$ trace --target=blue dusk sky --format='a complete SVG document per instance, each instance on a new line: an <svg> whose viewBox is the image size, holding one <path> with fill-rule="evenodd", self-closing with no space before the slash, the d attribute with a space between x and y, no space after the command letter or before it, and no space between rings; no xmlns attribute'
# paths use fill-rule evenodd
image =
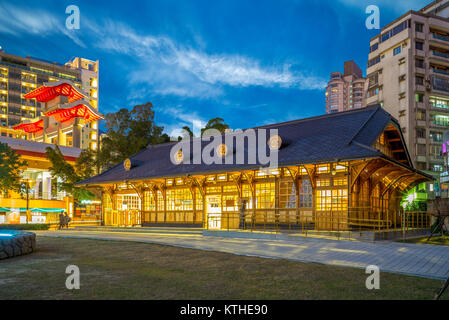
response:
<svg viewBox="0 0 449 320"><path fill-rule="evenodd" d="M0 45L6 52L22 56L31 56L63 63L76 56L100 61L100 111L104 114L150 101L155 107L156 121L169 134L174 134L174 130L193 123L204 123L210 118L221 117L234 129L315 116L325 113L325 87L331 72L342 71L344 60L355 60L365 73L370 38L378 34L378 30L368 30L365 26L366 15L365 10L368 5L377 5L380 10L380 21L383 26L409 10L417 10L428 4L430 0L279 0L275 1L223 0L196 1L192 0L104 1L0 1ZM77 5L80 10L80 30L70 30L65 27L68 5Z"/></svg>

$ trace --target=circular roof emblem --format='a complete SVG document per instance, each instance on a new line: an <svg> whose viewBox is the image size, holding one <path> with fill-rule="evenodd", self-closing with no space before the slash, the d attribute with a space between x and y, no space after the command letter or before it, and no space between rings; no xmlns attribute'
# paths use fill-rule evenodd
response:
<svg viewBox="0 0 449 320"><path fill-rule="evenodd" d="M128 171L131 169L131 161L128 157L124 162L124 168L127 172Z"/></svg>
<svg viewBox="0 0 449 320"><path fill-rule="evenodd" d="M282 140L280 136L278 135L274 135L270 137L267 143L270 149L278 149L280 148L282 144Z"/></svg>
<svg viewBox="0 0 449 320"><path fill-rule="evenodd" d="M183 160L184 156L182 150L178 150L175 154L174 157L175 155L175 160L177 164L180 164Z"/></svg>
<svg viewBox="0 0 449 320"><path fill-rule="evenodd" d="M223 157L224 155L225 157L228 151L228 149L226 145L225 144L221 144L217 146L216 150L217 154Z"/></svg>

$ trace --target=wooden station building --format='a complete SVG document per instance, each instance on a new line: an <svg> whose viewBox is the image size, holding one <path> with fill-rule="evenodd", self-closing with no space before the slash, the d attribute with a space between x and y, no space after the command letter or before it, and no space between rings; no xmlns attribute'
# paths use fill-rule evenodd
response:
<svg viewBox="0 0 449 320"><path fill-rule="evenodd" d="M171 162L170 153L176 142L150 146L121 163L99 175L83 181L78 185L102 190L103 224L115 226L144 225L197 226L209 229L265 228L269 226L323 230L348 230L356 227L393 228L399 223L401 211L400 203L404 193L417 184L432 178L414 168L398 123L393 117L377 104L366 108L253 128L255 132L266 129L266 140L257 134L257 152L264 146L278 152L278 168L262 169L258 159L255 164L250 164L249 156L255 149L245 144L245 162L240 164L202 163L193 164L182 151L175 154L183 161ZM235 159L236 147L226 144L213 150L218 157ZM193 138L201 140L201 152L207 149L207 139ZM276 135L269 136L272 128L277 130ZM238 138L241 133L234 133L234 139Z"/></svg>

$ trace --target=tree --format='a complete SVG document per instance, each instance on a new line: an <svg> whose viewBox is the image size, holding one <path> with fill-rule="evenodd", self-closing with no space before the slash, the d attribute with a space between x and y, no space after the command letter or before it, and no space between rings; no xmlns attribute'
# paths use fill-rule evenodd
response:
<svg viewBox="0 0 449 320"><path fill-rule="evenodd" d="M90 150L83 150L77 160L74 167L65 160L63 155L58 146L53 147L55 148L47 147L46 150L46 154L52 165L49 169L53 177L57 177L62 182L58 182L59 189L71 194L77 202L82 199L92 199L95 197L93 193L83 188L75 186L75 184L96 174L97 161L94 153Z"/></svg>
<svg viewBox="0 0 449 320"><path fill-rule="evenodd" d="M231 128L225 122L224 124L224 119L220 118L217 117L209 120L206 125L202 130L201 128L201 135L203 135L206 130L211 129L215 129L223 133L228 129Z"/></svg>
<svg viewBox="0 0 449 320"><path fill-rule="evenodd" d="M231 128L225 122L224 124L224 119L216 117L208 121L205 127L201 129L201 135L204 135L205 131L209 129L215 129L223 133L228 129ZM185 126L181 129L183 129L185 134L186 132L190 137L190 138L194 137L194 135L192 131L189 126ZM180 135L177 140L181 140L182 138Z"/></svg>
<svg viewBox="0 0 449 320"><path fill-rule="evenodd" d="M20 155L15 152L8 144L0 142L0 192L5 194L9 191L13 191L20 192L23 185L21 182L21 174L23 170L22 168L27 166L27 162L20 159Z"/></svg>
<svg viewBox="0 0 449 320"><path fill-rule="evenodd" d="M114 113L108 113L105 117L106 122L105 127L107 129L106 136L102 139L98 158L102 169L107 169L113 166L145 148L150 144L157 144L170 141L169 136L163 133L163 127L157 126L154 121L154 112L152 103L148 102L144 104L135 106L131 111L124 108Z"/></svg>

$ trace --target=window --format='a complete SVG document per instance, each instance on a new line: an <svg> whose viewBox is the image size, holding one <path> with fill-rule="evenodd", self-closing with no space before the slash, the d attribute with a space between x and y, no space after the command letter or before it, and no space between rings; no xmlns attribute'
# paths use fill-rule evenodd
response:
<svg viewBox="0 0 449 320"><path fill-rule="evenodd" d="M330 186L330 179L317 179L316 183L318 187L325 187Z"/></svg>
<svg viewBox="0 0 449 320"><path fill-rule="evenodd" d="M415 44L415 48L418 50L423 50L423 42L417 41Z"/></svg>
<svg viewBox="0 0 449 320"><path fill-rule="evenodd" d="M395 48L394 48L393 52L394 56L400 53L401 53L401 48L403 47L399 46Z"/></svg>
<svg viewBox="0 0 449 320"><path fill-rule="evenodd" d="M190 190L186 188L182 188L178 189L168 189L166 192L167 211L178 211L193 210L193 202L192 195Z"/></svg>
<svg viewBox="0 0 449 320"><path fill-rule="evenodd" d="M424 64L424 60L420 59L416 59L415 62L415 67L419 68L423 68L425 67Z"/></svg>
<svg viewBox="0 0 449 320"><path fill-rule="evenodd" d="M313 204L312 193L312 188L311 183L309 179L301 179L300 198L300 207L303 208L312 208Z"/></svg>
<svg viewBox="0 0 449 320"><path fill-rule="evenodd" d="M441 165L433 165L432 170L432 171L436 172L440 172L443 171L443 166Z"/></svg>
<svg viewBox="0 0 449 320"><path fill-rule="evenodd" d="M418 109L416 116L417 120L426 120L426 111L421 109Z"/></svg>
<svg viewBox="0 0 449 320"><path fill-rule="evenodd" d="M416 95L415 93L415 98L416 102L423 102L424 100L424 94L418 93Z"/></svg>
<svg viewBox="0 0 449 320"><path fill-rule="evenodd" d="M380 42L383 42L394 36L409 27L409 22L408 20L401 23L397 26L391 29L380 36L379 39Z"/></svg>
<svg viewBox="0 0 449 320"><path fill-rule="evenodd" d="M438 145L431 145L430 148L430 154L433 156L438 156L442 155L442 146Z"/></svg>
<svg viewBox="0 0 449 320"><path fill-rule="evenodd" d="M346 189L334 189L332 190L317 190L316 195L317 193L317 200L316 211L338 211L347 210L348 194Z"/></svg>
<svg viewBox="0 0 449 320"><path fill-rule="evenodd" d="M423 32L423 24L421 23L415 23L415 31L418 32Z"/></svg>
<svg viewBox="0 0 449 320"><path fill-rule="evenodd" d="M324 164L326 165L319 165L317 166L317 170L318 174L328 173L330 172L330 168L329 164Z"/></svg>
<svg viewBox="0 0 449 320"><path fill-rule="evenodd" d="M442 133L433 131L430 131L430 132L429 136L431 141L439 143L443 142L443 140Z"/></svg>
<svg viewBox="0 0 449 320"><path fill-rule="evenodd" d="M148 191L145 191L144 194L144 211L154 211L156 210L154 197L152 192Z"/></svg>
<svg viewBox="0 0 449 320"><path fill-rule="evenodd" d="M379 56L377 57L372 59L368 61L368 67L370 67L380 62L380 58Z"/></svg>
<svg viewBox="0 0 449 320"><path fill-rule="evenodd" d="M334 178L333 181L333 185L336 186L342 186L347 185L347 179L345 178Z"/></svg>
<svg viewBox="0 0 449 320"><path fill-rule="evenodd" d="M370 47L370 53L373 52L378 49L378 43L376 43Z"/></svg>
<svg viewBox="0 0 449 320"><path fill-rule="evenodd" d="M448 116L440 115L432 115L432 120L434 125L443 126L448 127L449 125L449 118Z"/></svg>
<svg viewBox="0 0 449 320"><path fill-rule="evenodd" d="M418 144L417 147L417 155L420 156L425 156L426 154L426 145L422 144Z"/></svg>
<svg viewBox="0 0 449 320"><path fill-rule="evenodd" d="M432 79L432 83L433 89L449 92L449 80L437 76L433 76Z"/></svg>
<svg viewBox="0 0 449 320"><path fill-rule="evenodd" d="M296 204L296 193L295 186L292 180L290 179L284 179L286 180L281 180L279 184L279 207L282 208L295 208Z"/></svg>
<svg viewBox="0 0 449 320"><path fill-rule="evenodd" d="M438 97L432 96L429 99L430 103L432 107L437 108L449 109L449 100Z"/></svg>
<svg viewBox="0 0 449 320"><path fill-rule="evenodd" d="M275 206L275 184L273 183L257 183L256 186L256 208L259 209L265 209L274 208Z"/></svg>
<svg viewBox="0 0 449 320"><path fill-rule="evenodd" d="M423 85L424 83L424 78L421 76L416 76L415 80L415 84L418 85Z"/></svg>
<svg viewBox="0 0 449 320"><path fill-rule="evenodd" d="M416 128L416 134L417 138L426 138L426 130L422 128L418 128L417 130Z"/></svg>

